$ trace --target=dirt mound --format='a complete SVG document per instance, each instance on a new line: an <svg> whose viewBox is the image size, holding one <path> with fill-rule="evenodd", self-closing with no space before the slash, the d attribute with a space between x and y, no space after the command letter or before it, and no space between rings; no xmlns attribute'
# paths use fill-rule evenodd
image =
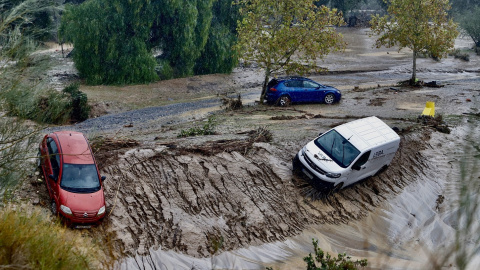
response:
<svg viewBox="0 0 480 270"><path fill-rule="evenodd" d="M223 142L226 151L186 151L182 148L163 145L156 147L117 150L100 147L96 155L107 155L114 158L105 163L101 173L109 176L105 183L107 203L112 212L106 219L111 231L116 233L116 245L128 255L145 253L151 248L173 249L197 257L208 256L217 250L229 250L283 239L299 233L309 225L320 223L344 223L363 217L390 196L401 190L428 166L419 151L424 149L429 138L429 130L403 135L400 148L390 168L381 174L321 200L304 194L314 194L313 189L291 174L291 159L294 153L268 143L252 142L248 152L230 148L236 141ZM198 146L197 150L213 146L210 141L208 146ZM245 141L241 140L236 143L241 146ZM218 141L216 149L223 143Z"/></svg>

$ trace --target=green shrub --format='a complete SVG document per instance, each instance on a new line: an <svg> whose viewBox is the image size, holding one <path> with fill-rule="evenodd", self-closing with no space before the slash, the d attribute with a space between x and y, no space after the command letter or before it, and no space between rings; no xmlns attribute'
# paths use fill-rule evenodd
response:
<svg viewBox="0 0 480 270"><path fill-rule="evenodd" d="M53 223L46 216L39 211L32 211L28 209L15 209L8 207L0 210L0 265L7 266L6 269L94 269L93 261L98 259L99 252L87 238L83 238L74 232L63 227L57 223Z"/></svg>
<svg viewBox="0 0 480 270"><path fill-rule="evenodd" d="M36 88L20 84L2 93L0 97L3 101L4 108L10 116L16 116L25 119L30 119L41 123L62 124L66 122L70 119L71 109L71 102L69 97L63 93L52 89L34 89Z"/></svg>
<svg viewBox="0 0 480 270"><path fill-rule="evenodd" d="M456 49L454 50L449 54L455 57L453 58L460 59L465 61L469 61L469 57L468 53L466 53L462 52L460 49Z"/></svg>
<svg viewBox="0 0 480 270"><path fill-rule="evenodd" d="M207 121L208 122L203 125L203 127L193 127L189 129L185 130L181 130L180 135L179 133L178 137L185 137L201 135L211 135L215 134L214 131L215 127L217 124L214 117L209 117Z"/></svg>
<svg viewBox="0 0 480 270"><path fill-rule="evenodd" d="M16 116L25 119L33 120L40 123L57 124L63 124L71 120L76 121L82 121L88 119L89 113L91 108L88 104L88 99L86 94L79 90L79 84L72 84L68 86L60 92L53 89L39 89L20 84L3 93L0 97L4 102L3 106L10 116Z"/></svg>
<svg viewBox="0 0 480 270"><path fill-rule="evenodd" d="M318 240L311 239L313 243L315 254L315 259L310 252L309 256L302 258L307 264L307 270L351 270L358 269L358 267L362 267L362 268L367 266L367 260L365 259L358 261L352 261L351 258L344 253L342 254L338 254L338 258L333 257L327 253L325 254L318 246ZM317 267L316 263L319 263L321 267Z"/></svg>
<svg viewBox="0 0 480 270"><path fill-rule="evenodd" d="M157 74L161 80L165 80L172 79L174 76L174 71L170 64L168 60L162 59L156 61L158 61L158 64L155 69L157 73Z"/></svg>
<svg viewBox="0 0 480 270"><path fill-rule="evenodd" d="M63 92L69 94L71 99L71 109L72 107L71 116L71 120L76 121L83 121L87 119L89 115L91 107L88 104L88 100L87 95L79 90L79 83L73 83L63 89Z"/></svg>

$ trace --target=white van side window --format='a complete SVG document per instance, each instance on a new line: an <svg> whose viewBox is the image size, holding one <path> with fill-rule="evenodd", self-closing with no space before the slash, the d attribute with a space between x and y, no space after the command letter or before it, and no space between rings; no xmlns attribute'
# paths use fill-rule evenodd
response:
<svg viewBox="0 0 480 270"><path fill-rule="evenodd" d="M356 167L360 167L362 166L367 162L370 155L371 151L368 151L362 155L355 163L352 167L352 169L354 165Z"/></svg>

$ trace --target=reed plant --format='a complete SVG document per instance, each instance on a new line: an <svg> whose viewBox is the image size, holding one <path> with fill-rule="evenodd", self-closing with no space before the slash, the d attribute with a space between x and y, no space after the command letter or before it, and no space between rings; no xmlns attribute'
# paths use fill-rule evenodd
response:
<svg viewBox="0 0 480 270"><path fill-rule="evenodd" d="M97 249L88 238L84 238L77 232L64 227L60 223L51 221L47 214L39 210L33 210L17 206L8 206L0 210L0 264L2 268L15 269L91 269L100 268L98 247Z"/></svg>

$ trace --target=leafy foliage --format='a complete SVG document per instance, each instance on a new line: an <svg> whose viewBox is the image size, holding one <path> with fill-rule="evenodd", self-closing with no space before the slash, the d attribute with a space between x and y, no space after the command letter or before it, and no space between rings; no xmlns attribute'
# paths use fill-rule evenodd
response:
<svg viewBox="0 0 480 270"><path fill-rule="evenodd" d="M29 158L29 149L31 149L34 144L38 142L37 137L39 130L34 128L28 128L22 120L3 117L0 120L0 198L13 187L31 171L31 167L24 162Z"/></svg>
<svg viewBox="0 0 480 270"><path fill-rule="evenodd" d="M359 5L363 2L365 2L365 0L357 1L359 0L320 0L315 3L317 6L330 4L330 7L336 9L340 11L345 15L349 12L359 7Z"/></svg>
<svg viewBox="0 0 480 270"><path fill-rule="evenodd" d="M91 108L88 104L88 100L87 95L79 90L79 83L73 83L63 89L63 92L69 94L71 102L70 103L71 111L71 120L76 121L83 121L88 119L89 113Z"/></svg>
<svg viewBox="0 0 480 270"><path fill-rule="evenodd" d="M480 47L480 2L479 5L468 10L464 11L460 14L456 15L456 19L457 19L462 30L465 34L471 37L474 42L476 47Z"/></svg>
<svg viewBox="0 0 480 270"><path fill-rule="evenodd" d="M14 116L26 119L30 119L42 123L62 124L67 122L69 120L71 111L70 104L70 100L68 96L55 90L49 89L32 89L23 83L16 86L16 87L3 91L1 96L4 102L3 107L8 113L9 116Z"/></svg>
<svg viewBox="0 0 480 270"><path fill-rule="evenodd" d="M453 48L455 39L458 36L457 25L452 19L448 19L447 11L450 9L449 0L434 0L430 1L416 0L389 0L388 15L381 17L378 15L374 16L370 22L371 26L372 34L380 35L375 44L377 48L384 46L389 47L398 46L399 50L406 47L413 51L413 70L411 80L414 83L416 76L416 58L419 53L430 54L437 58L441 58L447 55L448 51Z"/></svg>
<svg viewBox="0 0 480 270"><path fill-rule="evenodd" d="M165 79L217 72L230 72L237 63L237 56L231 48L235 42L236 10L228 0L189 0L185 1L175 0L139 0L135 1L121 0L90 0L76 6L67 6L59 32L62 41L73 43L75 48L74 60L81 77L85 78L88 84L122 84L151 82L159 78ZM153 56L153 51L160 52L156 60Z"/></svg>
<svg viewBox="0 0 480 270"><path fill-rule="evenodd" d="M0 0L0 53L2 58L13 59L18 60L23 58L31 52L35 46L35 40L41 39L49 31L50 21L44 25L38 21L44 16L40 14L46 14L52 10L50 1L46 0L13 0L15 1ZM37 25L33 23L39 23Z"/></svg>
<svg viewBox="0 0 480 270"><path fill-rule="evenodd" d="M312 239L313 244L314 248L315 256L314 258L311 253L306 257L304 257L304 260L307 264L307 270L352 270L367 266L367 260L365 259L354 261L350 260L352 259L344 253L342 254L338 254L338 257L333 257L328 253L325 254L322 249L318 248L318 240ZM317 263L320 264L320 267L317 266Z"/></svg>
<svg viewBox="0 0 480 270"><path fill-rule="evenodd" d="M22 209L14 210L9 207L0 210L0 264L6 269L93 269L94 267L91 262L95 259L99 259L98 250L88 246L86 239L78 236L72 231L65 228L58 224L54 224L39 211L33 212L28 209Z"/></svg>
<svg viewBox="0 0 480 270"><path fill-rule="evenodd" d="M215 127L217 124L214 117L209 117L206 123L201 127L193 127L186 130L181 130L180 135L179 133L178 137L185 137L201 135L213 135Z"/></svg>
<svg viewBox="0 0 480 270"><path fill-rule="evenodd" d="M317 59L322 57L333 51L338 50L344 47L342 36L336 32L332 26L344 24L343 17L334 10L331 10L324 6L316 7L311 0L287 0L283 1L269 0L242 0L240 11L242 19L237 28L239 39L236 49L240 52L245 61L253 61L266 70L260 102L263 102L269 78L273 74L282 72L303 74L308 72L321 70L317 65Z"/></svg>
<svg viewBox="0 0 480 270"><path fill-rule="evenodd" d="M452 10L453 12L459 14L463 14L466 10L467 12L475 6L480 6L480 0L450 0L450 2L452 6Z"/></svg>
<svg viewBox="0 0 480 270"><path fill-rule="evenodd" d="M75 47L74 61L81 77L85 78L88 84L122 84L151 82L158 78L155 72L155 60L147 47L146 41L148 40L153 17L153 10L150 9L149 0L130 1L126 0L107 1L103 0L91 0L77 6L67 6L63 16L59 33L62 40L73 43Z"/></svg>
<svg viewBox="0 0 480 270"><path fill-rule="evenodd" d="M161 59L167 59L171 68L173 69L174 77L181 77L193 75L193 71L196 61L200 56L206 44L212 18L212 6L213 0L195 0L179 1L181 0L165 1L158 0L152 2L156 15L153 22L150 40L150 47L159 47L162 51Z"/></svg>
<svg viewBox="0 0 480 270"><path fill-rule="evenodd" d="M214 2L213 7L213 16L208 38L203 51L199 58L196 61L194 69L195 74L228 73L230 73L238 63L238 55L236 51L232 49L237 41L236 31L237 19L239 18L238 5L232 5L231 0L219 0Z"/></svg>

